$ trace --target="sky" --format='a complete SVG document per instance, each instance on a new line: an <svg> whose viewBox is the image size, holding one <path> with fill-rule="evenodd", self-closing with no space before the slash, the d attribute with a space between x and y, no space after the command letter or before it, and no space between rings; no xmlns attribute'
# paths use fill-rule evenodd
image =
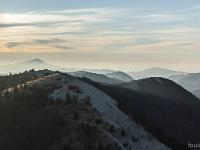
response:
<svg viewBox="0 0 200 150"><path fill-rule="evenodd" d="M200 18L200 0L195 0L129 0L0 0L0 65L18 62L36 58L40 58L49 63L60 66L74 68L103 68L119 70L140 70L151 67L158 67L191 72L200 72Z"/></svg>

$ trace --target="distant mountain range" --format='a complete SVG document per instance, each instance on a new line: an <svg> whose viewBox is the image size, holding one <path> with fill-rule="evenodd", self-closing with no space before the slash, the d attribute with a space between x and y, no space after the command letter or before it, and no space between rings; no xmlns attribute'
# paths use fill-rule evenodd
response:
<svg viewBox="0 0 200 150"><path fill-rule="evenodd" d="M184 75L188 73L183 72L170 70L161 68L152 68L146 69L142 71L136 72L132 72L124 73L126 72L112 70L106 69L94 69L74 68L66 68L49 64L40 59L37 58L35 59L23 62L16 63L7 65L0 66L0 73L20 72L34 68L35 70L46 69L56 70L64 72L72 72L81 71L90 72L98 74L103 74L109 77L118 79L124 81L130 81L133 79L138 79L152 77L162 77L167 78L171 76Z"/></svg>
<svg viewBox="0 0 200 150"><path fill-rule="evenodd" d="M1 65L0 68L0 74L7 74L11 72L16 73L27 71L31 69L39 70L44 69L57 70L55 71L70 72L83 71L95 73L101 74L105 74L114 72L114 70L104 69L86 69L70 68L66 68L49 64L44 61L40 59L36 58L36 59L29 60L24 62L15 63L6 65Z"/></svg>
<svg viewBox="0 0 200 150"><path fill-rule="evenodd" d="M200 74L198 73L189 73L178 71L168 70L170 69L156 68L156 67L143 70L144 71L134 72L130 72L126 73L126 72L112 70L106 69L87 69L69 68L65 68L49 64L40 59L36 58L37 59L30 60L28 61L11 64L0 66L0 74L5 75L5 74L9 74L10 72L15 73L23 72L27 70L34 69L36 70L47 69L55 71L68 72L73 72L74 75L81 77L85 76L86 77L97 82L113 84L116 84L124 82L128 82L134 80L142 79L152 77L161 77L170 79L177 83L192 93L199 98L200 98L200 92L199 94L200 88Z"/></svg>
<svg viewBox="0 0 200 150"><path fill-rule="evenodd" d="M169 78L170 76L177 75L183 75L188 73L183 72L170 70L161 68L153 67L155 68L144 69L146 70L135 72L129 72L128 74L132 76L135 79L139 79L151 77L158 77Z"/></svg>
<svg viewBox="0 0 200 150"><path fill-rule="evenodd" d="M191 92L196 96L199 98L200 98L200 73L191 73L184 75L172 76L169 78L186 89Z"/></svg>
<svg viewBox="0 0 200 150"><path fill-rule="evenodd" d="M134 79L127 74L121 71L115 71L111 73L103 74L99 74L90 72L82 71L78 71L77 72L73 72L69 73L71 74L78 77L85 77L92 80L96 82L104 83L113 84L117 84L125 82L128 82L133 80Z"/></svg>
<svg viewBox="0 0 200 150"><path fill-rule="evenodd" d="M104 74L108 77L113 78L126 82L132 81L134 79L132 77L124 72L120 71L113 71L115 72Z"/></svg>
<svg viewBox="0 0 200 150"><path fill-rule="evenodd" d="M115 78L109 77L106 76L106 75L89 72L83 71L76 71L78 72L73 72L69 74L79 77L85 77L89 79L97 82L111 84L116 84L121 83L124 81Z"/></svg>
<svg viewBox="0 0 200 150"><path fill-rule="evenodd" d="M27 70L27 71L31 69L39 70L44 69L48 69L55 70L59 68L59 67L54 66L47 63L40 59L32 59L34 60L30 60L28 61L22 62L6 65L0 66L0 73L11 73L9 72L16 73L23 72Z"/></svg>

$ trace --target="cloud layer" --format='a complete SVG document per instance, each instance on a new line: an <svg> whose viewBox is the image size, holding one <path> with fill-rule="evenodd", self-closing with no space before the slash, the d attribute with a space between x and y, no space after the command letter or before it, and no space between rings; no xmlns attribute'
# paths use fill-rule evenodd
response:
<svg viewBox="0 0 200 150"><path fill-rule="evenodd" d="M142 61L149 56L154 58L166 56L166 54L170 57L182 57L182 61L189 61L193 58L186 58L186 54L193 54L200 55L199 49L200 47L200 20L198 19L200 16L200 6L194 6L186 9L167 10L161 9L142 9L126 8L122 9L116 8L99 8L77 9L70 9L54 11L36 11L21 13L0 13L0 28L1 32L0 37L0 52L31 53L42 53L46 52L51 53L77 53L84 54L88 53L96 55L101 54L111 54L110 60L113 61L112 54L118 54L135 55L140 56Z"/></svg>

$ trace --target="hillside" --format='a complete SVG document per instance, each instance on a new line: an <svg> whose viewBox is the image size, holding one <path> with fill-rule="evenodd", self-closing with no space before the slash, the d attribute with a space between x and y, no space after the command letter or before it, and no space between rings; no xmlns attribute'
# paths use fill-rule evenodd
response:
<svg viewBox="0 0 200 150"><path fill-rule="evenodd" d="M12 150L14 145L16 150L23 150L27 149L32 150L79 150L114 150L118 149L127 150L134 149L143 150L147 149L158 150L168 150L169 148L160 142L153 136L132 120L116 106L119 104L113 99L102 91L87 83L69 75L57 72L17 85L1 92L0 103L1 101L0 110L0 122L0 149L8 150ZM8 118L5 121L5 113Z"/></svg>
<svg viewBox="0 0 200 150"><path fill-rule="evenodd" d="M200 73L190 73L185 75L179 76L171 76L170 79L174 81L178 84L180 85L192 93L199 98L200 98L199 94L200 94L199 92L200 88Z"/></svg>
<svg viewBox="0 0 200 150"><path fill-rule="evenodd" d="M196 96L196 97L200 99L200 90L194 90L196 91L192 91L192 94Z"/></svg>
<svg viewBox="0 0 200 150"><path fill-rule="evenodd" d="M87 81L89 82L106 93L119 102L119 107L130 116L135 120L142 124L143 126L160 140L171 147L176 150L185 149L189 140L192 143L197 143L200 139L200 128L199 130L200 122L199 118L200 114L200 102L197 98L177 84L169 80L161 78L148 78L150 79L145 79L122 84L118 85L101 85L93 82Z"/></svg>
<svg viewBox="0 0 200 150"><path fill-rule="evenodd" d="M26 71L22 73L16 74L12 74L0 76L0 91L7 89L10 87L22 84L35 79L41 78L48 75L52 74L55 72L48 70L42 70L35 72L37 71L31 70L30 71Z"/></svg>

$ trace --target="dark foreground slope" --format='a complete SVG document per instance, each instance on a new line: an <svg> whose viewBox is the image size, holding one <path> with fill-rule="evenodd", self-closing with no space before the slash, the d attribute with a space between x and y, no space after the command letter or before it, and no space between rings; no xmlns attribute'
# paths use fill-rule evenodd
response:
<svg viewBox="0 0 200 150"><path fill-rule="evenodd" d="M198 143L200 140L200 117L200 101L195 97L180 86L169 80L161 78L149 78L119 85L117 86L106 85L102 85L86 80L106 93L119 102L119 106L123 111L127 113L144 126L155 135L159 139L163 142L167 144L174 149L188 149L188 142L193 143Z"/></svg>
<svg viewBox="0 0 200 150"><path fill-rule="evenodd" d="M98 123L100 127L102 121L95 113L91 107L90 102L85 99L85 103L79 103L77 96L68 95L71 93L79 94L80 90L73 86L69 86L70 92L65 95L63 100L58 98L54 99L50 96L55 90L61 88L65 82L64 77L71 81L72 77L65 75L60 76L56 74L48 77L49 71L32 71L30 72L25 72L19 75L12 75L1 78L6 78L7 83L1 88L6 89L8 85L10 88L0 92L0 150L106 150L115 150L120 149L119 144L116 144L115 141L98 128ZM29 82L25 82L28 73L28 78L32 78ZM18 85L22 78L24 84Z"/></svg>
<svg viewBox="0 0 200 150"><path fill-rule="evenodd" d="M63 118L56 107L47 107L48 103L47 92L41 89L28 89L30 90L16 91L14 96L12 95L6 96L6 101L2 98L0 102L0 149L5 150L10 150L14 149L19 150L23 150L27 149L32 150L45 150L47 147L52 145L52 143L61 136L61 132L60 132L63 127L64 122ZM29 92L27 91L31 91L31 95Z"/></svg>
<svg viewBox="0 0 200 150"><path fill-rule="evenodd" d="M35 71L32 69L33 70L23 72L23 73L16 74L12 74L3 76L0 76L0 91L4 90L13 86L19 85L31 80L32 80L46 76L51 74L55 72L49 70L45 70Z"/></svg>

